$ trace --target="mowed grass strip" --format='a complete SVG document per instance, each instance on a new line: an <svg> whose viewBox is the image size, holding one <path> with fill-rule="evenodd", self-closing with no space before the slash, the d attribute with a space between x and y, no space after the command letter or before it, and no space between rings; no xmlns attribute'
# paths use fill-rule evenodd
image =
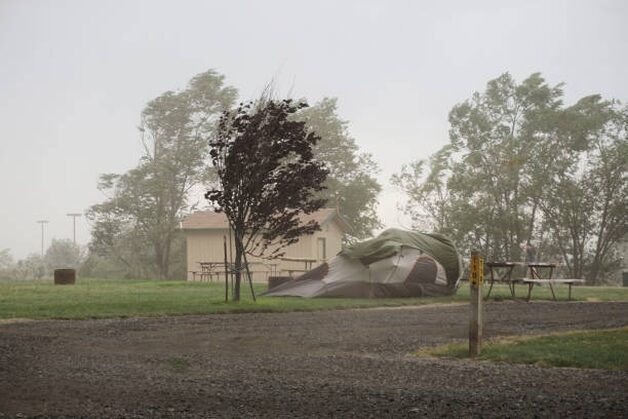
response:
<svg viewBox="0 0 628 419"><path fill-rule="evenodd" d="M243 284L241 292L242 298L239 303L224 303L225 289L224 283L208 283L177 281L118 280L78 279L76 285L55 285L49 281L18 281L0 282L0 319L78 319L120 317L180 315L249 312L269 312L306 311L429 304L435 302L450 302L459 301L458 297L393 299L308 299L285 297L258 297L257 302L252 302L248 283ZM260 294L267 289L265 284L255 284L256 294Z"/></svg>
<svg viewBox="0 0 628 419"><path fill-rule="evenodd" d="M628 371L628 328L603 330L571 332L539 336L514 337L499 339L487 342L482 349L478 359L515 363L533 364L546 367L570 367ZM456 343L444 346L422 350L416 354L444 357L468 358L468 343Z"/></svg>
<svg viewBox="0 0 628 419"><path fill-rule="evenodd" d="M250 312L270 312L303 311L420 305L439 303L468 302L468 284L463 284L454 296L432 298L362 299L308 299L285 297L259 297L257 302L252 302L247 282L242 285L242 299L240 303L224 302L224 283L207 283L179 281L139 280L111 280L78 278L76 285L53 285L52 280L36 281L0 281L0 319L79 319L117 317L150 316ZM628 301L628 288L594 287L574 287L574 298L578 300L611 301ZM510 293L506 286L497 285L492 291L491 298L510 299ZM550 287L540 287L534 291L533 300L551 300ZM556 287L559 299L565 300L567 296L565 287ZM266 284L254 284L258 295L266 290ZM525 287L518 287L518 297L525 297Z"/></svg>

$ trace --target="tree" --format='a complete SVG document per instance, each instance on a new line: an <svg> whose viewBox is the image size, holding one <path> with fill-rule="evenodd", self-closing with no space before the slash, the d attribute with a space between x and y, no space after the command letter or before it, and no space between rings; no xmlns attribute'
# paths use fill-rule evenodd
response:
<svg viewBox="0 0 628 419"><path fill-rule="evenodd" d="M44 277L46 273L46 269L44 260L39 253L32 253L24 259L17 262L15 269L15 275L16 279L40 279Z"/></svg>
<svg viewBox="0 0 628 419"><path fill-rule="evenodd" d="M572 154L565 164L560 165L564 168L544 189L545 193L540 203L547 229L554 237L556 244L571 274L578 278L586 276L589 282L594 284L599 282L607 268L615 264L613 249L628 233L628 184L627 180L628 156L628 109L618 107L615 102L602 101L598 95L585 98L567 110L571 125L577 125L584 134L570 137L579 145L571 148Z"/></svg>
<svg viewBox="0 0 628 419"><path fill-rule="evenodd" d="M113 257L126 267L130 275L143 277L155 275L159 278L170 278L174 252L182 253L172 247L182 242L178 228L182 215L191 209L190 191L205 182L210 172L208 165L208 141L214 130L217 119L222 111L231 107L236 97L236 89L224 85L224 77L211 70L194 77L183 91L177 92L168 91L150 102L142 112L140 132L144 151L138 166L122 175L108 174L101 176L98 188L109 197L105 202L92 206L85 214L93 224L91 250L100 256Z"/></svg>
<svg viewBox="0 0 628 419"><path fill-rule="evenodd" d="M451 147L445 146L427 161L421 160L402 165L401 172L392 176L391 183L401 188L409 196L403 211L410 216L417 228L439 232L445 234L450 234L449 205L449 193L446 182L448 173L447 166ZM429 174L425 176L426 163L429 163Z"/></svg>
<svg viewBox="0 0 628 419"><path fill-rule="evenodd" d="M307 130L304 122L291 118L295 113L304 108L306 104L262 98L256 103L241 104L236 110L223 112L218 127L217 135L210 143L211 148L210 155L219 180L219 186L208 191L205 196L216 210L225 213L234 236L235 248L235 272L234 301L239 301L242 268L246 266L246 254L268 257L279 257L284 247L297 241L301 235L314 233L319 227L315 220L303 225L299 221L299 214L311 214L324 206L326 200L318 196L323 190L328 171L322 162L314 158L313 148L320 139L315 133Z"/></svg>
<svg viewBox="0 0 628 419"><path fill-rule="evenodd" d="M8 269L12 267L14 263L13 258L10 252L10 249L6 248L0 250L0 270Z"/></svg>
<svg viewBox="0 0 628 419"><path fill-rule="evenodd" d="M518 85L508 73L489 82L485 91L454 107L450 113L450 142L429 160L429 173L423 173L428 162L416 162L406 166L392 180L409 195L406 211L412 215L415 223L422 223L451 236L462 251L467 252L472 248L480 249L489 259L521 260L520 244L533 238L541 245L538 251L546 257L563 256L572 275L580 277L588 271L590 280L594 280L608 263L611 250L619 238L626 233L626 111L618 109L616 102L603 101L598 95L584 97L571 107L563 107L562 84L550 87L537 72Z"/></svg>
<svg viewBox="0 0 628 419"><path fill-rule="evenodd" d="M0 279L12 279L14 275L15 264L12 256L9 249L0 249Z"/></svg>
<svg viewBox="0 0 628 419"><path fill-rule="evenodd" d="M528 206L531 181L531 152L546 130L545 118L559 108L562 91L562 85L551 87L538 74L534 74L518 85L508 73L488 82L485 92L474 94L471 99L455 106L449 114L450 127L450 143L434 156L427 179L411 184L412 177L407 168L392 181L416 198L421 199L433 194L426 202L414 202L432 216L438 208L440 221L435 222L437 227L444 228L444 220L458 245L466 251L473 247L482 250L489 258L516 260L520 258L520 243L530 237L537 213Z"/></svg>
<svg viewBox="0 0 628 419"><path fill-rule="evenodd" d="M74 244L72 240L66 239L59 240L57 239L53 239L44 257L44 261L46 266L51 273L56 269L70 268L79 269L84 257L84 253L78 245Z"/></svg>
<svg viewBox="0 0 628 419"><path fill-rule="evenodd" d="M369 238L373 230L381 226L380 221L376 213L377 197L382 188L374 176L379 170L371 155L367 153L360 153L355 141L348 132L348 122L340 119L337 113L337 100L333 98L325 98L315 105L305 108L298 112L297 118L305 122L309 131L316 133L321 138L312 149L317 159L324 161L329 171L329 175L325 184L326 188L321 195L330 202L338 201L339 211L352 227L351 236L357 239Z"/></svg>

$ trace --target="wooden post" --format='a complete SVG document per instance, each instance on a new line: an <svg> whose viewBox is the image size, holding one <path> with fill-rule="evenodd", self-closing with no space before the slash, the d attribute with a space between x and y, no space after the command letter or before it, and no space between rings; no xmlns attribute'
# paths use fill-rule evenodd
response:
<svg viewBox="0 0 628 419"><path fill-rule="evenodd" d="M252 279L251 274L249 268L248 259L247 261L246 253L243 252L243 257L247 275L250 287L251 294L254 302L256 302L256 298L254 290L252 283Z"/></svg>
<svg viewBox="0 0 628 419"><path fill-rule="evenodd" d="M228 302L229 284L228 264L227 253L227 243L226 236L223 236L224 259L225 269L225 302Z"/></svg>
<svg viewBox="0 0 628 419"><path fill-rule="evenodd" d="M472 357L479 355L481 348L483 322L482 309L482 295L483 271L483 260L478 251L471 251L471 260L469 280L470 282L470 295L471 305L469 329L469 356Z"/></svg>

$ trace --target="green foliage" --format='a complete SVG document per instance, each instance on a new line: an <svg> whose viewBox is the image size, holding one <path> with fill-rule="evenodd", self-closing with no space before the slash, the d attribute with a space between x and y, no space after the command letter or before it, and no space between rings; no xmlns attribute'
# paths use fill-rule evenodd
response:
<svg viewBox="0 0 628 419"><path fill-rule="evenodd" d="M167 92L148 103L142 114L142 121L140 129L144 151L138 166L121 175L107 174L101 176L98 187L108 198L105 202L92 206L86 213L87 218L93 223L91 251L97 257L108 259L109 265L118 266L113 272L124 272L124 276L171 278L182 273L180 267L173 273L173 263L181 265L181 261L175 261L175 257L182 258L180 233L178 227L182 216L194 207L189 197L192 189L207 181L210 172L208 164L208 141L214 130L218 115L233 104L236 94L235 89L223 85L224 77L211 70L193 77L186 89L179 92ZM92 263L92 270L100 265Z"/></svg>
<svg viewBox="0 0 628 419"><path fill-rule="evenodd" d="M381 186L374 176L380 171L369 153L361 153L353 138L349 134L347 121L342 120L337 114L337 98L326 98L310 107L299 111L298 118L306 122L307 127L322 139L314 146L314 154L320 160L324 161L329 170L328 178L325 184L326 188L322 195L330 203L338 203L341 215L349 222L353 229L350 233L353 239L362 239L371 237L373 230L382 226L376 213L377 196L381 190Z"/></svg>
<svg viewBox="0 0 628 419"><path fill-rule="evenodd" d="M518 85L507 73L488 83L485 91L454 107L450 113L450 142L427 161L419 161L406 165L391 181L407 193L406 213L411 215L417 228L432 229L450 236L464 254L478 248L488 260L522 260L521 244L531 239L537 244L539 258L565 261L573 277L587 276L594 283L613 262L613 247L628 231L626 226L628 214L626 178L627 156L626 149L628 112L616 103L605 101L596 95L583 98L571 107L564 107L562 85L549 86L537 72Z"/></svg>
<svg viewBox="0 0 628 419"><path fill-rule="evenodd" d="M574 332L532 337L521 337L498 339L486 343L477 359L516 363L533 364L548 367L561 367L592 368L612 370L628 371L628 328L609 330ZM452 344L445 347L436 348L419 352L432 355L461 358L468 357L468 345L462 344Z"/></svg>

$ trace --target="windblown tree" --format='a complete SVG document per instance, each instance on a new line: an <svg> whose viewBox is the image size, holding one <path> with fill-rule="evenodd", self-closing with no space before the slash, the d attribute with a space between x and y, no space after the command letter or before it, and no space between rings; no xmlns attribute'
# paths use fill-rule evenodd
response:
<svg viewBox="0 0 628 419"><path fill-rule="evenodd" d="M321 139L314 147L314 154L318 160L324 161L328 169L329 173L322 196L335 204L337 202L341 214L349 223L352 227L351 236L356 239L363 239L371 236L373 230L382 226L376 212L377 196L382 189L375 176L380 171L369 153L360 153L355 141L350 135L348 129L348 122L341 119L337 114L337 100L333 98L325 98L316 104L298 112L297 118L306 122L307 129L316 133Z"/></svg>
<svg viewBox="0 0 628 419"><path fill-rule="evenodd" d="M448 235L453 234L450 228L449 193L446 182L449 174L447 165L450 154L450 146L445 146L427 160L418 160L402 166L402 171L392 176L391 183L403 189L408 197L403 209L406 214L410 215L415 227L426 230L439 232ZM426 167L428 170L426 175Z"/></svg>
<svg viewBox="0 0 628 419"><path fill-rule="evenodd" d="M182 243L178 227L183 214L190 209L190 191L205 181L209 170L208 141L214 131L218 118L222 111L231 107L236 97L236 89L224 85L224 77L211 70L194 77L183 91L165 93L150 102L142 112L140 129L144 151L138 166L122 175L108 174L101 176L98 188L109 197L105 202L92 206L87 213L87 217L93 224L91 251L98 255L114 259L125 266L130 276L170 278L174 247L178 243Z"/></svg>
<svg viewBox="0 0 628 419"><path fill-rule="evenodd" d="M393 183L402 188L409 197L406 210L421 227L431 227L452 237L462 251L478 248L490 259L521 260L521 244L531 238L540 244L540 254L547 258L560 257L566 261L570 274L579 277L586 275L593 283L612 258L612 248L626 232L626 111L613 102L602 101L599 96L585 97L570 107L563 107L562 85L549 86L539 74L534 74L518 85L507 73L488 83L485 91L454 107L450 113L450 142L427 161L414 162L403 167L401 172L393 177Z"/></svg>
<svg viewBox="0 0 628 419"><path fill-rule="evenodd" d="M245 267L247 254L270 258L281 256L283 247L296 242L301 235L312 234L320 228L316 222L300 223L300 215L313 213L325 205L326 200L320 197L328 172L324 164L314 157L313 150L320 138L312 131L307 130L305 123L290 117L308 105L287 100L281 101L263 98L259 101L243 104L233 111L225 111L221 116L216 136L210 143L210 155L219 180L217 187L208 191L204 196L216 210L225 213L234 236L235 248L235 268L234 301L239 301L242 274Z"/></svg>
<svg viewBox="0 0 628 419"><path fill-rule="evenodd" d="M596 283L606 270L616 265L615 245L628 235L628 108L619 108L615 102L602 101L599 96L592 96L583 99L565 112L569 127L579 126L579 135L568 136L569 140L578 144L574 147L562 149L571 150L569 158L564 159L563 168L543 189L544 193L540 202L545 227L571 272L577 277L586 277L590 283Z"/></svg>
<svg viewBox="0 0 628 419"><path fill-rule="evenodd" d="M434 211L426 207L435 206L441 210L440 220L447 218L447 227L458 245L463 249L474 247L481 249L489 258L516 260L520 257L519 243L529 238L531 224L536 216L527 208L528 197L525 191L530 182L529 172L530 153L537 141L533 138L544 130L538 119L560 108L561 86L549 87L537 73L518 85L509 74L505 74L489 82L484 93L475 93L472 98L454 107L450 113L450 143L441 150L435 158L425 181L419 181L421 189L408 182L409 168L404 168L396 184L420 198L430 194L427 205L419 204L429 213ZM443 189L444 184L447 191L445 197Z"/></svg>

